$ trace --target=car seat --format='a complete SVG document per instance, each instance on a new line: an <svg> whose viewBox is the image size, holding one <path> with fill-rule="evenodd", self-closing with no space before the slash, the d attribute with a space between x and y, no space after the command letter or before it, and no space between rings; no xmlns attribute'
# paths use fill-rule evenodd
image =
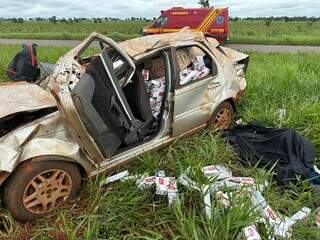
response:
<svg viewBox="0 0 320 240"><path fill-rule="evenodd" d="M134 75L131 83L124 87L123 91L124 91L126 97L131 109L133 113L136 118L143 122L143 124L138 131L139 137L141 140L148 134L151 127L155 119L153 117L150 105L150 100L147 94L146 84L140 71L136 71Z"/></svg>

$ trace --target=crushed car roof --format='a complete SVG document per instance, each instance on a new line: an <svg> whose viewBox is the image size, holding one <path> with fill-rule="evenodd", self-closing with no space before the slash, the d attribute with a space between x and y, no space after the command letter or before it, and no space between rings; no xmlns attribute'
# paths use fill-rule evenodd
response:
<svg viewBox="0 0 320 240"><path fill-rule="evenodd" d="M0 119L15 113L24 112L34 111L46 108L55 107L56 103L54 99L51 94L47 92L38 86L27 82L14 82L12 83L0 84L0 97L6 102L1 104L0 105Z"/></svg>
<svg viewBox="0 0 320 240"><path fill-rule="evenodd" d="M132 57L134 57L140 54L150 51L154 49L172 45L177 42L192 41L202 41L207 40L203 33L197 32L193 32L186 28L176 33L172 33L153 35L145 36L128 40L123 42L119 43L119 45L126 53ZM216 46L220 45L216 40L212 39L211 42Z"/></svg>

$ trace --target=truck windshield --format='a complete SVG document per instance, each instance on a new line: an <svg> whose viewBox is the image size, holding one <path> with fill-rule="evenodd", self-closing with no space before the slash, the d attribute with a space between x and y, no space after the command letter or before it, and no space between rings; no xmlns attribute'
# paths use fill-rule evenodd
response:
<svg viewBox="0 0 320 240"><path fill-rule="evenodd" d="M161 27L166 26L168 18L165 16L160 16L155 22L153 25L156 27Z"/></svg>

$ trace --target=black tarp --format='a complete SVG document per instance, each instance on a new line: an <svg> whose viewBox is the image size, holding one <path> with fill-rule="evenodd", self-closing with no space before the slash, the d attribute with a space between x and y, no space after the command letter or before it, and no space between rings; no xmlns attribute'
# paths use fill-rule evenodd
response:
<svg viewBox="0 0 320 240"><path fill-rule="evenodd" d="M275 177L279 185L287 185L289 181L294 180L299 176L303 179L308 178L308 172L313 169L313 163L315 159L315 149L312 143L293 129L285 129L267 128L254 124L248 124L250 125L237 126L230 130L226 130L225 132L228 142L239 156L242 161L250 165L256 165L269 169L274 167Z"/></svg>

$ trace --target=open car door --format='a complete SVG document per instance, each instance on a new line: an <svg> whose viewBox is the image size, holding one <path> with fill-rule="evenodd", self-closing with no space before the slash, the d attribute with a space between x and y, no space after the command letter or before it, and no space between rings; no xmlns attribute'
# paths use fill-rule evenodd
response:
<svg viewBox="0 0 320 240"><path fill-rule="evenodd" d="M139 140L139 130L143 123L134 117L122 90L121 86L129 82L135 70L135 66L132 60L117 45L114 41L99 34L95 33L61 59L59 63L60 67L59 71L55 71L54 75L56 78L53 84L53 93L57 100L59 109L62 114L63 118L68 125L70 132L84 151L90 158L96 164L107 158L111 158L115 151L122 145L128 145ZM83 57L84 52L94 41L98 41L101 49L99 54Z"/></svg>

